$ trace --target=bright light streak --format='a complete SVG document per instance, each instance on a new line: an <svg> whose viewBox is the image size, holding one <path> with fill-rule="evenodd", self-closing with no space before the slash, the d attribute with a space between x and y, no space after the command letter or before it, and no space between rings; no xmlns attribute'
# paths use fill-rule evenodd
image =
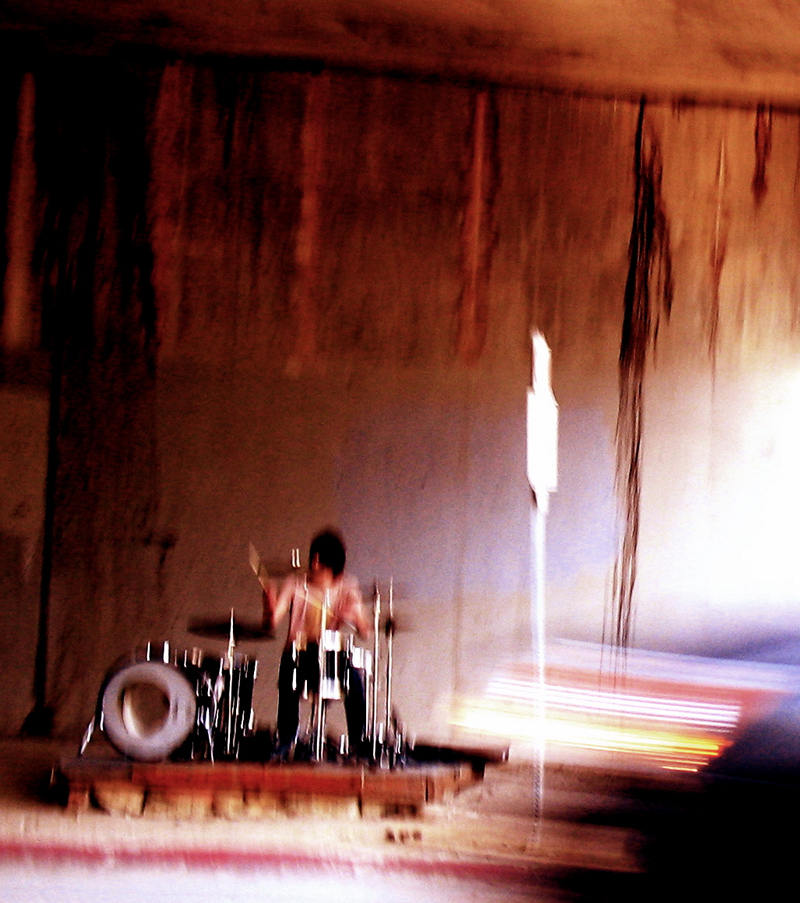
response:
<svg viewBox="0 0 800 903"><path fill-rule="evenodd" d="M656 697L575 687L547 685L545 692L545 706L550 707L563 707L589 714L603 713L656 720L668 720L705 727L713 725L723 728L733 728L738 721L740 708L737 704L720 703L663 697ZM538 698L537 687L530 683L508 678L497 678L490 683L488 693L491 697L532 704Z"/></svg>
<svg viewBox="0 0 800 903"><path fill-rule="evenodd" d="M587 675L575 672L575 684L550 680L544 688L544 719L535 718L539 700L539 685L524 666L507 670L490 680L484 697L459 699L452 720L453 726L472 735L490 736L523 743L623 755L661 768L696 771L724 750L741 717L741 706L730 692L721 692L710 686L679 685L674 682L645 679L627 681L625 689L587 686Z"/></svg>

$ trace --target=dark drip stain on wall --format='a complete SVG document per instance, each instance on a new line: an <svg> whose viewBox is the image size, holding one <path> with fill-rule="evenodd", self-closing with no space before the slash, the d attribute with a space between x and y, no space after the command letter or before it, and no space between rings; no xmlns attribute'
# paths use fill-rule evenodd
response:
<svg viewBox="0 0 800 903"><path fill-rule="evenodd" d="M752 189L756 205L760 205L767 190L767 166L772 146L772 109L763 105L759 105L756 112L754 136L755 165L752 183Z"/></svg>
<svg viewBox="0 0 800 903"><path fill-rule="evenodd" d="M613 592L612 642L617 648L626 649L631 639L640 519L641 463L644 402L644 384L648 350L656 344L661 316L670 317L673 289L669 229L661 192L662 166L660 147L656 137L646 129L646 102L643 98L639 108L634 157L634 202L633 221L629 247L629 265L624 295L624 313L619 362L619 402L616 437L617 449L616 476L622 511L623 531L614 571Z"/></svg>
<svg viewBox="0 0 800 903"><path fill-rule="evenodd" d="M495 99L489 90L481 90L475 95L469 166L465 175L466 187L462 223L461 244L462 288L458 305L458 324L457 351L462 360L473 365L480 357L486 341L489 319L489 284L492 256L496 241L496 232L493 223L495 202L498 185L498 126Z"/></svg>
<svg viewBox="0 0 800 903"><path fill-rule="evenodd" d="M722 140L719 150L717 176L716 205L712 241L710 254L711 286L710 308L708 318L708 342L709 352L712 362L716 363L720 315L720 288L722 273L725 264L728 239L728 225L729 215L724 203L724 196L727 178L727 165L725 144Z"/></svg>

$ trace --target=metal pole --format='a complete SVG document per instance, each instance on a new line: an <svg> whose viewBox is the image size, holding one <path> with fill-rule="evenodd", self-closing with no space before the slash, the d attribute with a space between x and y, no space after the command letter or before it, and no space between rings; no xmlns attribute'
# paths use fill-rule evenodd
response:
<svg viewBox="0 0 800 903"><path fill-rule="evenodd" d="M233 664L235 644L234 623L234 610L232 607L231 611L228 646L227 650L228 670L228 692L226 726L226 756L230 756L232 751L233 741L233 732L232 728L233 716Z"/></svg>
<svg viewBox="0 0 800 903"><path fill-rule="evenodd" d="M557 489L558 406L551 388L551 353L546 341L540 333L534 332L532 336L532 383L527 395L527 469L531 492L530 540L532 577L534 585L531 595L531 627L535 674L535 701L533 714L535 731L534 780L534 830L538 839L543 810L545 755L546 703L545 658L546 653L545 632L545 525L549 504L549 494Z"/></svg>
<svg viewBox="0 0 800 903"><path fill-rule="evenodd" d="M387 744L392 741L391 722L392 673L393 653L393 637L394 633L393 612L393 582L390 578L388 602L387 643L386 681L385 694L385 724L384 737Z"/></svg>
<svg viewBox="0 0 800 903"><path fill-rule="evenodd" d="M319 681L317 692L317 722L316 727L314 757L315 761L321 761L323 757L325 726L325 701L323 695L323 688L326 684L326 657L324 647L324 641L327 619L327 613L330 597L330 590L326 588L323 600L320 627L320 632L318 648L318 659Z"/></svg>
<svg viewBox="0 0 800 903"><path fill-rule="evenodd" d="M374 761L378 759L378 731L377 726L379 670L379 631L381 602L377 579L374 586L373 661L373 667L374 677L372 691L371 731L372 735L372 757Z"/></svg>
<svg viewBox="0 0 800 903"><path fill-rule="evenodd" d="M545 756L545 648L545 595L544 590L545 568L544 554L545 548L545 512L533 502L531 513L531 549L534 577L531 618L535 673L535 691L534 722L535 726L533 795L534 813L534 830L538 836L543 811Z"/></svg>

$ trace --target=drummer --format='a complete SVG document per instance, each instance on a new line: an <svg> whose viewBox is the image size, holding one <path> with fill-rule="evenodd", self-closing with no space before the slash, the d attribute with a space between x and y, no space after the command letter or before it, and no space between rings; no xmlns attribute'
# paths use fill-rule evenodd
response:
<svg viewBox="0 0 800 903"><path fill-rule="evenodd" d="M341 536L334 530L326 529L316 535L310 544L308 572L288 576L277 593L269 583L263 594L263 610L264 628L271 630L289 613L289 624L286 643L280 662L278 682L277 752L285 759L297 738L300 696L305 682L315 688L318 684L318 650L324 614L324 629L336 631L350 629L363 638L370 633L369 623L364 614L362 597L356 579L344 574L347 552ZM359 754L364 746L365 720L365 691L360 672L348 664L344 705L351 753Z"/></svg>

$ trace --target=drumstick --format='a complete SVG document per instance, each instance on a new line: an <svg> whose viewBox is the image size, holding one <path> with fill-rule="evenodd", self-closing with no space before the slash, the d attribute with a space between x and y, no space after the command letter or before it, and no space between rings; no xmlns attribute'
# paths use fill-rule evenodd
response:
<svg viewBox="0 0 800 903"><path fill-rule="evenodd" d="M249 546L249 562L252 569L264 591L268 591L269 579L269 575L265 565L254 545L250 541Z"/></svg>
<svg viewBox="0 0 800 903"><path fill-rule="evenodd" d="M307 604L319 609L322 610L332 611L332 605L325 606L325 602L318 602L309 595L307 598ZM345 626L357 633L357 627L345 619L340 617L338 620Z"/></svg>
<svg viewBox="0 0 800 903"><path fill-rule="evenodd" d="M269 584L269 576L268 571L261 557L251 541L249 544L249 562L252 569L264 591L267 592ZM307 603L321 610L324 610L324 602L318 602L309 596L307 596ZM356 626L343 618L339 618L342 624L357 633L358 630ZM293 549L293 565L295 560L294 551Z"/></svg>

